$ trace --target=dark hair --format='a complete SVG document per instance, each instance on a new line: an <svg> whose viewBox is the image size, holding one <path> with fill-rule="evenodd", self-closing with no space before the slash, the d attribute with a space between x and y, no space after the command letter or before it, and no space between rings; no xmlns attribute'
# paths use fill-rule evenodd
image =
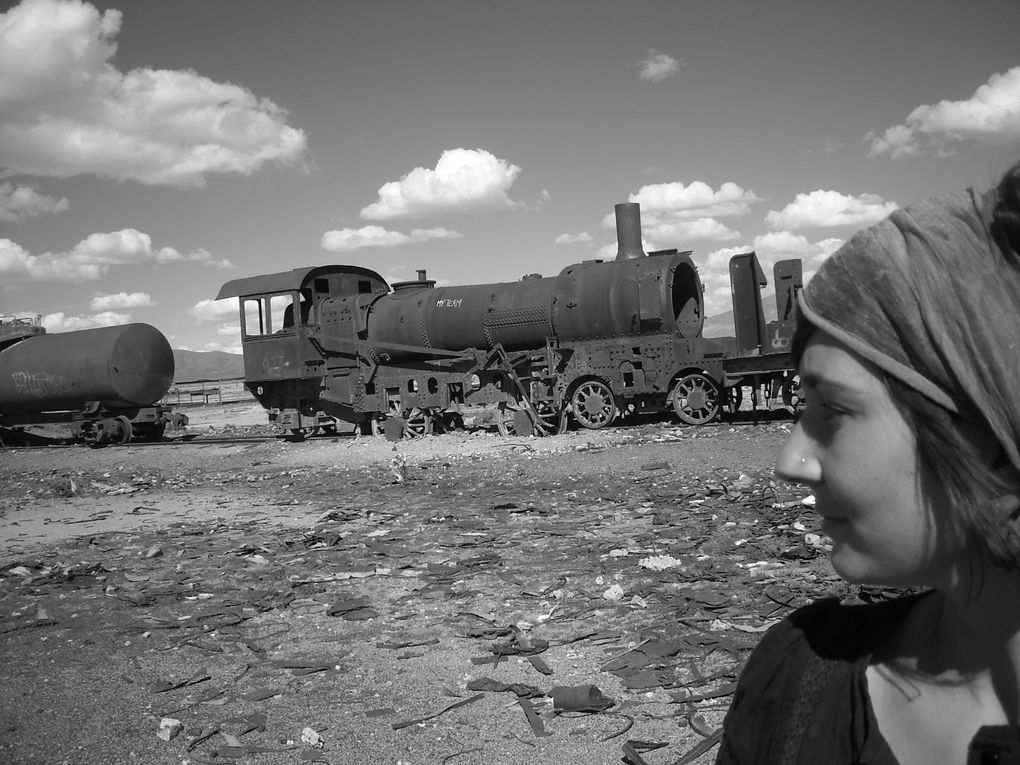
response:
<svg viewBox="0 0 1020 765"><path fill-rule="evenodd" d="M1020 496L1020 476L1000 455L989 455L986 447L997 441L982 412L970 410L954 414L911 387L888 374L881 374L892 399L898 403L915 436L920 465L937 479L954 514L947 519L949 532L965 535L971 550L985 549L995 564L1009 571L1020 572ZM1003 175L984 214L990 235L1008 266L1020 270L1020 165L1020 161ZM804 348L816 328L801 315L792 343L793 361L799 366Z"/></svg>
<svg viewBox="0 0 1020 765"><path fill-rule="evenodd" d="M885 375L887 387L893 399L900 404L916 438L920 464L938 479L954 512L954 517L948 519L951 528L966 536L972 548L983 547L998 566L1014 572L1020 572L1020 530L1015 522L1020 514L1016 470L1011 470L1001 454L989 455L986 446L997 442L981 411L965 411L954 414L890 375ZM994 203L990 205L988 226L989 232L1007 264L1020 269L1020 161L1005 173L996 188ZM806 331L800 349L806 340Z"/></svg>

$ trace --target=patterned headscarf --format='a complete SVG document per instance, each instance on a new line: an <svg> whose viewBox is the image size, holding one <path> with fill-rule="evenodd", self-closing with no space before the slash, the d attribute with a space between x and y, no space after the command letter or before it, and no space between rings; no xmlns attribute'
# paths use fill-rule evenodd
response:
<svg viewBox="0 0 1020 765"><path fill-rule="evenodd" d="M1004 455L1015 468L1020 468L1020 263L1015 252L1003 252L989 232L993 206L999 201L995 190L982 198L971 191L928 200L896 212L875 226L857 233L823 264L800 295L802 317L889 374L956 415L985 424L1000 443Z"/></svg>

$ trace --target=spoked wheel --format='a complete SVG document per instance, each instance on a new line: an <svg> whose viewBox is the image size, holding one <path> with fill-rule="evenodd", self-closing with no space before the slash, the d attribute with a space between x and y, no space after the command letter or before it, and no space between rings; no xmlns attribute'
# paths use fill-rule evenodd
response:
<svg viewBox="0 0 1020 765"><path fill-rule="evenodd" d="M510 437L520 435L532 435L534 428L519 428L523 421L527 416L517 403L504 403L499 404L497 419L497 429L500 435L504 437ZM530 426L530 417L527 422Z"/></svg>
<svg viewBox="0 0 1020 765"><path fill-rule="evenodd" d="M719 415L721 394L717 386L711 379L700 373L692 373L683 377L678 381L671 394L671 400L674 410L681 421L687 424L696 425L708 424Z"/></svg>
<svg viewBox="0 0 1020 765"><path fill-rule="evenodd" d="M432 418L428 410L415 407L406 411L403 416L404 422L403 438L414 438L426 436L432 433Z"/></svg>
<svg viewBox="0 0 1020 765"><path fill-rule="evenodd" d="M564 433L567 427L567 418L562 409L558 409L552 401L538 401L534 405L536 411L548 435L558 435Z"/></svg>
<svg viewBox="0 0 1020 765"><path fill-rule="evenodd" d="M591 380L581 384L575 391L571 399L571 403L574 416L578 423L587 429L597 429L607 426L613 419L617 412L616 402L610 389L603 382L596 380Z"/></svg>

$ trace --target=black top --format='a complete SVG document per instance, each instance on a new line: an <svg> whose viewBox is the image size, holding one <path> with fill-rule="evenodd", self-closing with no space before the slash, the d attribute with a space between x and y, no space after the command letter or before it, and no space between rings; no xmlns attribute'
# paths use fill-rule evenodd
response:
<svg viewBox="0 0 1020 765"><path fill-rule="evenodd" d="M724 734L716 765L897 765L897 760L879 730L867 690L866 671L875 644L927 592L869 605L842 605L835 599L824 600L798 610L768 632L751 656L742 674L724 725ZM979 730L970 746L967 765L1020 765L1020 726L985 726Z"/></svg>

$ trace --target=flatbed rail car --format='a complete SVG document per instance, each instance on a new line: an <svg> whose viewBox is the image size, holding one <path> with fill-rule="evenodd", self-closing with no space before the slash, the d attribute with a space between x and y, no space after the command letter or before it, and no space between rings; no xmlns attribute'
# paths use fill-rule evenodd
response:
<svg viewBox="0 0 1020 765"><path fill-rule="evenodd" d="M11 436L30 428L48 425L68 425L70 437L93 444L126 443L132 440L160 440L166 428L186 425L188 418L158 403L169 387L174 373L173 353L165 337L154 327L139 323L53 334L48 334L38 321L4 320L0 325L0 429Z"/></svg>
<svg viewBox="0 0 1020 765"><path fill-rule="evenodd" d="M421 435L435 428L456 426L464 407L485 403L498 407L500 432L545 434L563 430L569 416L584 428L601 428L632 412L673 409L683 423L710 423L729 402L729 391L752 381L737 361L739 355L723 343L703 336L703 287L690 252L673 249L643 253L637 204L616 205L619 252L613 261L587 261L566 267L555 277L527 277L518 282L437 288L420 270L417 280L389 285L375 272L355 266L325 265L234 280L223 285L216 299L239 298L246 387L277 420L296 431L321 425L323 415L355 424L369 433L396 422L406 435ZM789 357L756 348L742 354L773 374L786 374ZM759 268L754 252L742 257L752 263L750 289L757 297L748 310L761 315ZM791 335L795 317L787 316L776 329Z"/></svg>

